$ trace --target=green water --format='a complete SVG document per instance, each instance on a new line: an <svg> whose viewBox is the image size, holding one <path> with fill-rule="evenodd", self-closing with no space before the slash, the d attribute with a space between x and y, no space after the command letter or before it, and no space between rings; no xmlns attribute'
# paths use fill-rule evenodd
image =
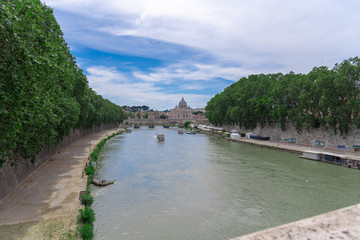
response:
<svg viewBox="0 0 360 240"><path fill-rule="evenodd" d="M108 239L193 240L207 240L228 239L252 232L275 226L355 204L360 202L360 171L323 163L301 159L295 154L281 152L238 143L234 143L200 134L190 135L177 133L177 128L166 129L159 127L152 129L143 127L128 134L119 135L108 142L102 150L97 174L102 178L117 179L116 184L101 188L92 186L92 194L95 200L93 207L96 214L95 231L95 239ZM166 141L158 142L155 138L157 132L164 133Z"/></svg>

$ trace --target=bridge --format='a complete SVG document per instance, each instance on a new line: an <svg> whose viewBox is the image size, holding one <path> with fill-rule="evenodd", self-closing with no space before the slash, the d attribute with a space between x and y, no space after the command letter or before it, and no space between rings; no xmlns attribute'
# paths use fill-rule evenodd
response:
<svg viewBox="0 0 360 240"><path fill-rule="evenodd" d="M124 119L122 126L134 125L143 126L141 125L149 126L153 125L154 126L158 126L169 125L178 124L179 126L183 126L186 121L189 121L195 125L201 125L199 124L208 125L209 123L210 122L206 119L126 119L125 121Z"/></svg>

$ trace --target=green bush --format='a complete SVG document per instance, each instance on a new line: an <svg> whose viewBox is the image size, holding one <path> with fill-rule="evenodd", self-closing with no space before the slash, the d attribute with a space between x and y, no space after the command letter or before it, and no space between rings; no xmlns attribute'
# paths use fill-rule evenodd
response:
<svg viewBox="0 0 360 240"><path fill-rule="evenodd" d="M96 147L90 155L91 157L89 166L88 166L86 170L86 174L89 176L87 182L87 190L86 194L82 196L81 201L82 204L85 204L85 210L79 209L78 221L84 224L80 227L78 229L83 239L87 240L91 240L93 237L93 223L95 220L95 213L90 207L93 202L93 198L90 194L90 189L89 187L92 179L95 172L95 167L91 164L92 162L96 162L99 153L102 147L103 147L107 140L114 136L122 133L123 132L118 132L115 134L113 134L105 139L102 140Z"/></svg>
<svg viewBox="0 0 360 240"><path fill-rule="evenodd" d="M86 174L89 175L94 175L95 171L95 169L93 165L91 164L90 163L86 169Z"/></svg>
<svg viewBox="0 0 360 240"><path fill-rule="evenodd" d="M98 154L100 149L97 147L96 147L90 155L90 156L93 161L97 161L98 157Z"/></svg>
<svg viewBox="0 0 360 240"><path fill-rule="evenodd" d="M86 223L90 223L92 224L95 220L95 214L94 212L90 207L86 206L85 207L84 211L83 209L79 209L79 213L80 213L78 218L79 222Z"/></svg>
<svg viewBox="0 0 360 240"><path fill-rule="evenodd" d="M184 128L186 128L192 123L190 121L186 121L184 124Z"/></svg>
<svg viewBox="0 0 360 240"><path fill-rule="evenodd" d="M79 231L81 235L84 240L91 240L93 237L93 224L86 223L84 224L80 227L79 226Z"/></svg>
<svg viewBox="0 0 360 240"><path fill-rule="evenodd" d="M83 195L82 195L81 199L81 203L87 206L90 206L93 202L93 197L89 194L91 193L87 193Z"/></svg>

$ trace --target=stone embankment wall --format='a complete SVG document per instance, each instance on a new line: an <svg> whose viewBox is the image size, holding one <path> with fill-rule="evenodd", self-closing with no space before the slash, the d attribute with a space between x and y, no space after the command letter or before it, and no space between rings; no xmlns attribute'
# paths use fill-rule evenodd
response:
<svg viewBox="0 0 360 240"><path fill-rule="evenodd" d="M307 130L305 129L299 133L295 129L293 125L287 124L286 127L286 131L282 131L279 124L272 124L268 126L262 128L258 126L258 127L252 130L244 129L234 125L228 126L221 126L227 130L235 129L241 132L251 132L258 135L266 137L269 136L271 141L280 142L284 142L285 139L295 138L296 140L295 144L306 146L310 146L314 147L316 142L323 142L324 146L318 148L325 149L338 149L338 146L341 145L344 151L354 151L353 146L356 145L360 145L360 130L352 122L349 129L348 134L342 136L338 133L339 134L335 135L333 130L329 128L328 129L322 128Z"/></svg>
<svg viewBox="0 0 360 240"><path fill-rule="evenodd" d="M10 165L10 162L5 163L3 167L0 170L0 202L20 184L33 172L45 162L53 157L56 153L64 148L70 144L85 136L89 134L98 132L104 130L118 127L118 123L113 123L115 124L110 124L98 126L91 129L78 129L72 130L70 136L65 137L58 145L49 148L45 147L43 151L37 156L34 164L32 164L30 160L20 159L18 160L16 168Z"/></svg>

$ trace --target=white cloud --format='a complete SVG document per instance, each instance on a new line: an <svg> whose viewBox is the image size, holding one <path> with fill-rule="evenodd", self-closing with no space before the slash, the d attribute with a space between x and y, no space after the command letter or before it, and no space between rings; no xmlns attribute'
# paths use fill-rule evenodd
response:
<svg viewBox="0 0 360 240"><path fill-rule="evenodd" d="M154 0L135 1L131 0L109 0L102 4L95 0L65 0L61 1L51 0L46 3L56 8L82 15L103 23L97 25L96 29L104 34L133 36L153 39L200 49L213 54L219 57L219 61L224 60L236 62L247 68L246 73L259 68L264 71L274 72L295 70L304 72L323 62L332 66L333 63L358 54L360 48L356 41L360 36L358 25L360 18L357 10L360 6L359 1L321 0L288 1L280 0L255 0L249 1L227 0L223 1L207 0L176 0L172 1ZM274 69L261 68L263 62L271 62L278 67Z"/></svg>
<svg viewBox="0 0 360 240"><path fill-rule="evenodd" d="M47 0L47 4L63 14L61 20L64 24L65 36L90 48L106 52L125 54L163 60L167 62L149 71L138 69L126 74L120 72L115 68L96 67L87 69L89 81L97 92L120 100L115 102L122 104L134 102L167 108L169 104L176 105L180 96L171 94L163 85L170 85L181 80L182 84L177 85L184 90L201 90L213 79L221 78L234 81L248 74L286 72L292 71L306 73L315 66L324 65L331 67L335 63L360 54L360 47L358 41L360 34L359 26L360 18L360 2L353 0L344 1L336 0L305 0L301 1L289 0L226 0L222 1L208 0L175 0L171 1L155 0L108 0L102 3L97 0ZM210 97L203 95L190 95L198 105L203 106Z"/></svg>
<svg viewBox="0 0 360 240"><path fill-rule="evenodd" d="M110 83L114 81L117 82L128 82L128 79L122 74L113 68L111 68L100 66L93 66L86 69L88 73L88 80L94 85L99 84L99 85L107 83Z"/></svg>
<svg viewBox="0 0 360 240"><path fill-rule="evenodd" d="M146 104L159 110L169 109L174 107L182 97L186 98L193 107L205 107L207 102L212 96L204 94L186 94L168 93L165 89L156 86L153 82L143 81L137 81L137 79L130 79L115 69L102 66L93 66L85 70L89 73L87 76L91 88L101 95L120 105L141 105Z"/></svg>
<svg viewBox="0 0 360 240"><path fill-rule="evenodd" d="M227 79L232 81L236 81L240 78L238 77L246 74L246 70L239 67L233 67L221 66L216 64L194 63L177 63L169 66L156 68L150 73L146 73L138 71L136 71L133 73L135 77L147 82L160 82L165 84L169 84L179 80L186 81L208 81L212 79L219 78Z"/></svg>

